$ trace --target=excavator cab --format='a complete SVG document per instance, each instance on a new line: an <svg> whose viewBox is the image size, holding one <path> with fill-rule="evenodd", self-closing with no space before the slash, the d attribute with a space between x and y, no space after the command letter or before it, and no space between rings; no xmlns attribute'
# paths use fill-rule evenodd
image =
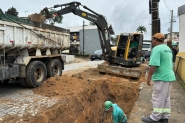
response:
<svg viewBox="0 0 185 123"><path fill-rule="evenodd" d="M121 63L122 66L131 67L139 66L141 63L140 59L141 59L142 46L143 42L143 34L137 33L129 34L131 33L121 33L118 38L116 47L110 49L114 50L113 51L114 64L115 63L117 62L119 64Z"/></svg>

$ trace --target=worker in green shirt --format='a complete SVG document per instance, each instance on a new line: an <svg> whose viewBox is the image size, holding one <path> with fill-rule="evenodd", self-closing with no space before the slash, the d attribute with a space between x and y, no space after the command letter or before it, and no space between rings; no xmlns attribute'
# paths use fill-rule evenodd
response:
<svg viewBox="0 0 185 123"><path fill-rule="evenodd" d="M114 104L110 101L106 101L104 105L105 107L105 111L107 112L111 112L112 114L112 119L114 123L127 123L127 118L122 109L116 104Z"/></svg>
<svg viewBox="0 0 185 123"><path fill-rule="evenodd" d="M150 68L148 73L147 82L148 85L151 86L151 79L153 82L153 87L152 98L153 110L152 114L148 117L143 117L142 120L143 122L148 123L167 123L171 113L170 94L170 89L172 85L172 84L176 79L173 69L172 56L172 51L164 42L165 37L164 36L162 33L156 33L152 38L152 44L154 47L152 50L149 64Z"/></svg>

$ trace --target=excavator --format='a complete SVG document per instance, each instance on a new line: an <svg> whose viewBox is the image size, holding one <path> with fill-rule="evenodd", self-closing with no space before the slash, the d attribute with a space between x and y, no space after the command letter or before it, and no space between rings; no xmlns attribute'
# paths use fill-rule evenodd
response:
<svg viewBox="0 0 185 123"><path fill-rule="evenodd" d="M139 78L141 74L140 68L137 66L140 66L141 62L141 55L143 40L143 34L137 33L121 33L118 38L117 42L115 46L111 46L110 41L111 43L111 30L108 26L108 24L104 16L95 12L86 6L81 4L80 2L71 2L66 4L54 5L53 7L47 8L47 7L42 10L39 14L33 14L29 16L30 20L39 22L43 22L45 19L52 18L58 15L62 15L70 13L74 13L73 14L88 20L92 22L97 26L100 42L101 47L103 55L103 57L105 61L104 63L98 65L99 74L100 73L108 73L126 76L135 78ZM61 9L56 11L52 13L48 10L50 9L56 8L60 7ZM79 8L82 7L85 9L89 11L89 12L84 11Z"/></svg>

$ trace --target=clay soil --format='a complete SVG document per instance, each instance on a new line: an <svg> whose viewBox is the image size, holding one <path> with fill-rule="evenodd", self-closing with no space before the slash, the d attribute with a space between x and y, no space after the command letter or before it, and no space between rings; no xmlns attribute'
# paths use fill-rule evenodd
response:
<svg viewBox="0 0 185 123"><path fill-rule="evenodd" d="M144 81L143 75L140 79L134 79L118 76L113 75L99 74L96 68L91 68L84 70L79 70L68 72L59 77L53 77L48 79L43 83L41 87L34 89L34 93L51 98L56 98L54 99L60 100L56 104L49 108L45 108L41 109L35 117L29 116L24 116L23 122L32 123L111 123L111 114L105 113L103 105L106 100L110 100L113 102L118 104L124 111L129 118L129 116L131 111L137 98L138 98L139 90L140 83ZM145 67L143 67L143 72Z"/></svg>

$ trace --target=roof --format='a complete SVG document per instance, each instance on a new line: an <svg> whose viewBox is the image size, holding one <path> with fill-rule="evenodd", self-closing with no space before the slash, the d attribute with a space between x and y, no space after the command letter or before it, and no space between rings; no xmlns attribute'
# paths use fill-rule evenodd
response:
<svg viewBox="0 0 185 123"><path fill-rule="evenodd" d="M178 15L180 15L185 14L185 5L181 5L183 6L178 7Z"/></svg>
<svg viewBox="0 0 185 123"><path fill-rule="evenodd" d="M171 33L177 34L179 34L179 32L173 32ZM163 34L165 35L169 35L170 33L166 33L168 34Z"/></svg>
<svg viewBox="0 0 185 123"><path fill-rule="evenodd" d="M71 33L72 32L78 32L83 29L83 26L77 26L75 27L67 27L64 29L69 29ZM97 29L97 26L95 25L88 25L84 26L84 29ZM112 26L113 25L109 25L108 29L109 29L111 35L115 34L113 29Z"/></svg>

